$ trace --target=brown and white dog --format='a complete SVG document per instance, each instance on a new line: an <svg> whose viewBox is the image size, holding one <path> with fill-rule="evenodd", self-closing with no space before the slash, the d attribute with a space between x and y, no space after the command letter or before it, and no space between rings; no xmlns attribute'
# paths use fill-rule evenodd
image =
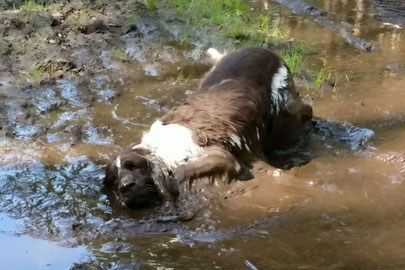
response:
<svg viewBox="0 0 405 270"><path fill-rule="evenodd" d="M140 143L130 149L125 151L107 165L105 184L113 186L122 203L128 207L135 208L150 205L160 201L174 201L179 193L179 185L187 185L193 179L207 177L213 180L229 181L238 177L242 170L255 160L267 160L267 156L276 150L292 146L300 142L307 133L312 117L312 108L301 101L295 89L292 76L287 66L279 56L269 50L260 48L241 49L225 56L207 76L198 90L189 97L183 105L173 108L160 119L153 123L149 131L144 134Z"/></svg>

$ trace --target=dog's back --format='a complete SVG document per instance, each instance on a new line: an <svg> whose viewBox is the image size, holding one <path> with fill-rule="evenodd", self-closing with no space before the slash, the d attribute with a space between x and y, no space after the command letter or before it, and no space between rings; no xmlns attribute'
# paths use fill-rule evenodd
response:
<svg viewBox="0 0 405 270"><path fill-rule="evenodd" d="M247 49L239 50L224 57L206 77L199 89L194 93L197 94L207 91L212 86L226 80L232 80L245 81L257 88L266 88L270 87L273 75L277 73L279 68L283 65L286 66L278 55L267 49L259 48L249 48Z"/></svg>
<svg viewBox="0 0 405 270"><path fill-rule="evenodd" d="M200 147L215 146L219 146L224 148L236 155L239 159L255 157L264 158L262 139L268 136L266 127L270 124L271 118L270 106L265 105L270 103L270 99L265 91L261 91L246 82L231 80L227 80L214 85L207 91L202 91L190 97L185 104L171 110L161 119L164 124L177 124L184 126L193 131L193 139Z"/></svg>
<svg viewBox="0 0 405 270"><path fill-rule="evenodd" d="M165 124L176 123L190 128L199 132L194 132L194 139L200 146L219 145L224 146L240 156L255 156L261 158L274 150L281 149L298 143L306 132L306 124L312 117L312 108L301 101L295 89L292 76L287 66L279 56L267 49L259 48L250 48L237 51L224 57L206 77L199 89L190 96L185 104L172 110L161 119Z"/></svg>

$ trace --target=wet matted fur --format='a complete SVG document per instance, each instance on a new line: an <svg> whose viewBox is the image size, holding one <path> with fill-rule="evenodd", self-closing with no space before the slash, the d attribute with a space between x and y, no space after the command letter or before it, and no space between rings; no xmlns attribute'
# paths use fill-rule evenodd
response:
<svg viewBox="0 0 405 270"><path fill-rule="evenodd" d="M301 101L295 89L291 73L279 56L269 50L260 48L241 49L225 56L207 76L199 88L188 98L184 104L174 108L153 124L148 132L143 135L142 141L131 149L126 150L107 165L105 184L113 185L122 201L127 207L141 207L159 201L173 201L179 196L179 186L186 187L193 179L207 177L214 181L229 181L238 177L244 169L254 160L265 160L273 151L299 144L306 135L311 124L312 108ZM186 192L188 188L180 189L180 193Z"/></svg>

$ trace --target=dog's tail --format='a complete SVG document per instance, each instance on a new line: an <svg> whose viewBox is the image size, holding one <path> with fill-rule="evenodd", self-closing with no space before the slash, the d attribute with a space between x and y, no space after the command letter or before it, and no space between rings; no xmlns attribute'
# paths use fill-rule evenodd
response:
<svg viewBox="0 0 405 270"><path fill-rule="evenodd" d="M221 53L216 49L212 47L206 51L206 55L208 56L210 62L215 65L217 63L226 55L226 52Z"/></svg>

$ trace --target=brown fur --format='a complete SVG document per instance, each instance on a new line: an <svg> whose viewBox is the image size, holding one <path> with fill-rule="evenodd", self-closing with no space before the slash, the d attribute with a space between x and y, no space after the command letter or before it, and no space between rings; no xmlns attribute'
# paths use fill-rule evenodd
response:
<svg viewBox="0 0 405 270"><path fill-rule="evenodd" d="M188 128L193 131L194 140L200 147L217 146L222 147L231 152L239 159L249 156L246 145L253 151L255 156L263 156L261 143L258 139L256 133L256 127L261 127L264 123L266 127L271 120L270 115L264 105L269 103L271 99L263 92L257 91L246 82L231 80L214 86L207 91L194 95L188 99L185 104L171 110L161 119L164 124L179 124ZM231 133L241 138L242 149L232 146L230 138ZM263 138L267 136L267 130L260 129L260 136ZM263 102L258 102L258 100L263 100Z"/></svg>

